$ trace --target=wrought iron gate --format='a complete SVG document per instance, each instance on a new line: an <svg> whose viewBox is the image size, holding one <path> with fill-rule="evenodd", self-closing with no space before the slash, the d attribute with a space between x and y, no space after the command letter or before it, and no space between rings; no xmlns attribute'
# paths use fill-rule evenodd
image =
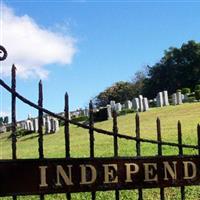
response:
<svg viewBox="0 0 200 200"><path fill-rule="evenodd" d="M200 157L198 156L183 156L183 148L193 149L197 149L200 156L200 124L197 127L197 139L198 137L197 145L182 144L182 133L180 120L177 125L178 133L178 142L176 143L162 141L160 119L158 118L156 122L157 126L157 140L153 140L142 138L140 136L140 118L138 113L136 114L135 119L136 128L135 132L135 136L126 135L126 134L118 132L117 117L117 113L113 110L113 131L108 131L94 127L93 112L93 105L90 101L89 108L89 125L87 125L69 120L69 106L68 95L66 92L65 96L64 117L58 115L48 110L43 107L43 95L42 82L39 81L38 104L36 104L19 94L16 90L16 68L13 64L12 71L11 87L7 85L4 81L0 79L0 85L10 93L12 97L12 103L11 101L12 111L12 160L0 160L0 169L13 169L17 166L20 171L18 172L26 174L26 170L21 165L29 166L30 168L41 165L42 166L47 166L50 168L56 163L60 165L64 163L77 165L89 163L101 171L102 167L100 165L103 163L114 163L122 170L118 173L119 179L124 177L120 173L125 173L122 164L129 163L134 160L135 166L141 167L143 163L153 163L163 167L163 162L169 161L172 162L177 162L177 168L183 169L181 163L190 161L199 166L200 166ZM120 199L120 189L138 189L138 199L143 200L143 188L153 188L155 187L160 188L160 199L165 200L165 187L173 186L180 187L181 199L185 199L185 185L200 185L200 179L188 180L187 179L175 180L171 179L167 182L160 180L156 183L152 180L147 184L140 180L145 175L141 174L138 177L138 181L135 185L120 181L116 184L110 183L106 185L105 182L98 182L93 185L89 183L87 186L65 187L56 190L55 188L46 189L40 188L34 188L35 186L30 186L31 189L26 188L22 192L18 187L7 190L6 186L2 185L2 190L0 186L0 196L5 196L12 195L14 200L17 199L17 195L21 195L36 194L40 195L40 200L45 199L45 194L60 193L66 193L66 198L71 200L71 192L90 191L91 193L91 198L94 200L96 195L96 191L103 190L115 190L115 200ZM16 98L28 105L38 110L38 149L39 159L26 159L28 160L17 159L17 150L16 145L17 141L16 136ZM65 159L47 159L44 154L43 147L43 115L44 113L64 121L65 145ZM70 133L69 124L72 124L89 131L89 144L90 157L85 159L76 159L70 157ZM94 133L108 135L113 138L113 158L96 158L94 149L95 143ZM118 137L127 140L132 140L136 142L136 157L127 157L123 158L118 156ZM149 157L142 157L141 152L141 143L157 144L157 155ZM171 146L179 148L179 155L175 156L162 156L162 146ZM1 60L5 59L7 54L3 48L0 49L5 52ZM12 177L15 184L21 184ZM200 176L199 168L197 170L197 176ZM41 173L46 173L45 167ZM162 175L158 168L157 173ZM191 172L191 167L188 173Z"/></svg>

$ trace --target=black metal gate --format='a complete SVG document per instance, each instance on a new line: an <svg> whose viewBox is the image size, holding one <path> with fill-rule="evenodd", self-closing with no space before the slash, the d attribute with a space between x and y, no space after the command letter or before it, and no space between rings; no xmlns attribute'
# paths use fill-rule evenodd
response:
<svg viewBox="0 0 200 200"><path fill-rule="evenodd" d="M97 162L99 158L95 158L95 153L94 148L95 144L94 139L94 133L109 135L111 137L113 137L113 160L111 157L110 160L118 162L122 162L121 157L118 156L118 138L136 141L136 153L137 157L132 157L132 159L142 159L141 162L147 160L154 160L165 159L165 156L162 156L162 146L171 146L179 148L179 155L172 157L175 159L184 160L186 157L183 156L183 148L197 149L200 156L200 125L197 126L197 139L198 137L197 145L182 144L182 133L180 120L177 125L178 135L178 143L166 142L162 141L161 132L161 128L160 119L158 118L156 122L157 126L157 140L144 139L140 137L140 120L138 112L135 117L136 130L135 131L135 136L131 136L118 132L117 117L117 113L113 110L113 131L104 130L94 127L93 112L93 105L90 101L89 108L89 125L87 125L69 120L69 108L68 93L65 94L65 103L64 110L65 116L63 117L56 114L44 108L43 107L43 95L42 82L40 81L38 86L39 90L38 95L38 105L32 102L21 95L16 91L16 68L13 64L12 68L12 72L11 87L7 85L4 81L0 79L0 85L9 92L12 96L12 103L11 101L12 109L12 160L10 164L14 163L16 164L22 162L21 159L17 160L17 150L16 145L17 141L16 136L16 98L28 105L38 110L38 135L39 133L38 142L38 151L39 157L38 162L51 162L45 158L43 150L43 115L44 113L64 121L65 145L65 160L70 161L70 135L69 124L73 124L84 129L88 129L89 133L89 145L90 156L86 161L93 161ZM142 157L141 152L141 143L148 143L157 145L157 155L153 157ZM185 199L185 189L184 185L199 185L200 183L199 178L198 180L185 182L183 181L178 182L172 180L169 184L172 186L180 187L181 199ZM96 190L110 190L115 186L109 187L104 187L103 184L101 188L89 187L86 190L91 192L91 198L94 200L96 196ZM137 186L132 186L128 185L128 184L122 187L120 185L116 185L115 194L115 200L120 199L120 189L126 189L137 188ZM160 199L163 200L165 199L165 185L154 186L151 182L152 187L160 187ZM141 200L143 199L143 189L140 184L140 188L138 185L138 199ZM45 199L44 195L53 192L44 191L40 190L38 194L41 200ZM12 195L14 200L17 199L17 195L23 195L27 193L21 193L17 191L13 191ZM191 156L189 160L196 159L198 165L200 161L199 156ZM66 188L66 197L68 200L71 199L71 194ZM9 166L9 161L0 160L0 166L5 163ZM0 191L0 196L6 196L9 194L5 191ZM2 60L6 58L6 55L0 59ZM37 162L37 159L31 161L33 162ZM72 162L80 162L76 160ZM150 184L147 188L151 188ZM0 49L4 51L6 49ZM30 193L31 195L36 193ZM28 161L31 162L30 158Z"/></svg>

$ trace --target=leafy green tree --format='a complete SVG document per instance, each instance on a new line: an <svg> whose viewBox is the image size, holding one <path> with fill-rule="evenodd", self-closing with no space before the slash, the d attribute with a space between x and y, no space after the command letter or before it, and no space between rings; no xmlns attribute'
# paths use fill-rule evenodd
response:
<svg viewBox="0 0 200 200"><path fill-rule="evenodd" d="M200 100L200 90L195 90L195 96L196 100Z"/></svg>
<svg viewBox="0 0 200 200"><path fill-rule="evenodd" d="M0 117L0 126L4 125L3 124L3 117Z"/></svg>
<svg viewBox="0 0 200 200"><path fill-rule="evenodd" d="M182 88L181 93L184 94L190 94L191 92L190 88Z"/></svg>
<svg viewBox="0 0 200 200"><path fill-rule="evenodd" d="M199 84L195 86L195 90L200 90L200 84Z"/></svg>
<svg viewBox="0 0 200 200"><path fill-rule="evenodd" d="M154 97L159 91L163 90L167 90L171 93L175 92L177 88L181 88L188 87L194 89L195 85L200 83L200 43L193 41L188 41L188 43L182 45L181 48L174 48L172 47L165 51L163 58L157 63L153 66L148 68L148 72L147 77L144 81L143 93L149 97Z"/></svg>
<svg viewBox="0 0 200 200"><path fill-rule="evenodd" d="M8 124L9 120L8 116L5 116L3 122L4 124Z"/></svg>
<svg viewBox="0 0 200 200"><path fill-rule="evenodd" d="M102 92L97 95L94 100L95 100L95 102L96 106L100 107L101 106L105 106L110 103L111 100L115 100L114 101L123 103L124 102L127 100L131 100L136 94L137 92L134 84L130 82L125 82L121 81L114 84L110 87L109 87Z"/></svg>

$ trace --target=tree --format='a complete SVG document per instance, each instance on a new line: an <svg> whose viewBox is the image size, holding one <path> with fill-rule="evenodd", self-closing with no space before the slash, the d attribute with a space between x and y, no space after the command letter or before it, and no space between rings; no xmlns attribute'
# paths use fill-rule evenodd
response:
<svg viewBox="0 0 200 200"><path fill-rule="evenodd" d="M146 78L146 70L148 69L148 65L144 70L138 71L135 73L133 79L132 77L132 82L134 86L135 90L134 88L136 94L138 95L142 93L142 90L144 86L144 81Z"/></svg>
<svg viewBox="0 0 200 200"><path fill-rule="evenodd" d="M196 43L195 41L190 41L187 43L182 45L181 48L176 48L172 47L165 51L163 58L157 63L153 66L148 68L148 75L144 82L143 93L148 97L155 97L158 91L164 90L168 90L169 93L173 93L176 89L180 89L186 87L193 89L195 85L200 83L200 43Z"/></svg>
<svg viewBox="0 0 200 200"><path fill-rule="evenodd" d="M3 124L3 117L0 117L0 126L4 125Z"/></svg>
<svg viewBox="0 0 200 200"><path fill-rule="evenodd" d="M134 84L130 82L125 82L121 81L119 82L118 82L109 87L102 92L97 95L94 100L97 107L105 106L110 103L111 100L122 103L133 98L136 94L137 92Z"/></svg>
<svg viewBox="0 0 200 200"><path fill-rule="evenodd" d="M8 124L9 120L8 116L5 116L3 122L4 124Z"/></svg>

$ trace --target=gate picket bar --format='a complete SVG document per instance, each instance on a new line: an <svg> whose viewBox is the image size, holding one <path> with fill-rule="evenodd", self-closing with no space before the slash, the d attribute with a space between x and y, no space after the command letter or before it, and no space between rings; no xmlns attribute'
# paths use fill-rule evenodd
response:
<svg viewBox="0 0 200 200"><path fill-rule="evenodd" d="M135 136L126 135L118 132L117 117L116 111L112 111L113 123L113 128L112 132L94 127L93 106L91 100L89 104L89 125L76 122L69 120L69 100L67 92L65 96L64 117L58 115L44 108L43 107L43 96L42 81L39 82L38 105L33 103L16 92L16 68L13 64L12 69L12 75L11 88L0 78L0 85L11 93L12 97L12 153L12 160L0 160L0 174L3 179L0 184L0 196L7 196L12 195L13 199L16 200L18 195L28 195L35 194L40 195L40 200L45 200L45 194L60 193L66 193L66 199L71 200L71 192L91 192L91 199L96 200L96 191L115 190L115 199L120 200L120 190L125 189L138 189L138 200L143 200L143 188L160 188L160 199L165 200L165 187L180 187L181 199L185 200L185 185L200 185L200 169L196 169L195 166L200 164L200 125L197 126L197 145L182 144L182 133L180 120L177 125L178 135L178 143L166 142L162 141L161 130L161 123L158 117L156 121L157 133L157 140L144 139L140 137L140 118L138 112L135 117ZM16 98L38 110L38 145L39 159L17 159L16 141ZM64 121L65 151L65 158L61 159L51 159L45 158L43 150L43 113L50 115ZM89 131L89 158L70 158L70 133L69 124L74 124ZM108 135L113 137L114 156L111 158L101 158L95 157L95 133ZM136 157L119 157L118 150L118 138L136 141ZM141 143L157 144L157 156L141 157ZM179 152L178 156L163 156L162 149L163 145L178 148ZM183 148L197 149L199 155L183 156ZM188 170L186 175L196 173L199 179L189 180L183 178L183 170ZM29 188L23 181L27 178L29 167L34 177L29 177L32 183ZM16 188L12 187L8 189L6 185L10 184L6 178L11 178L11 175L14 175L12 181ZM173 179L173 164L176 163L174 171L178 168L176 179ZM23 172L20 182L16 182L15 178L19 176ZM130 177L134 174L135 178L134 183L130 183ZM8 170L12 170L10 175L8 175ZM91 182L87 179L94 179L95 181ZM66 186L60 186L61 182ZM172 177L167 179L168 174ZM1 172L7 175L2 176ZM68 173L64 172L68 169ZM153 177L152 173L155 173Z"/></svg>

